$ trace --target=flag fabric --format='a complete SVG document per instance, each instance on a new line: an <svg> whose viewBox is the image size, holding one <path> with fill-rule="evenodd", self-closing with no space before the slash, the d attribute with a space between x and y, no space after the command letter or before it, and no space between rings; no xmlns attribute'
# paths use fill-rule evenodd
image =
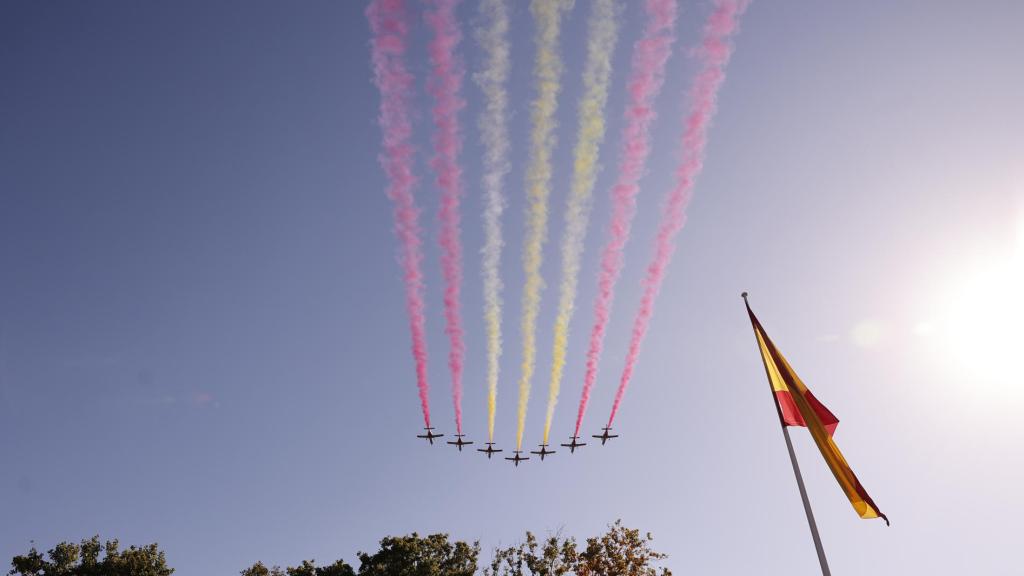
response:
<svg viewBox="0 0 1024 576"><path fill-rule="evenodd" d="M889 521L869 496L855 475L832 438L838 419L814 397L770 339L747 303L746 308L754 330L781 421L782 426L804 426L808 428L816 445L840 486L861 518L882 518L888 526Z"/></svg>
<svg viewBox="0 0 1024 576"><path fill-rule="evenodd" d="M779 409L783 425L792 426L808 427L794 399L790 390L780 372L776 363L765 361L777 405ZM805 386L803 394L811 408L823 425L829 436L833 435L839 423L838 418L813 395ZM759 343L762 355L766 356L767 352L759 334ZM786 362L779 354L780 362ZM751 313L753 321L758 322Z"/></svg>

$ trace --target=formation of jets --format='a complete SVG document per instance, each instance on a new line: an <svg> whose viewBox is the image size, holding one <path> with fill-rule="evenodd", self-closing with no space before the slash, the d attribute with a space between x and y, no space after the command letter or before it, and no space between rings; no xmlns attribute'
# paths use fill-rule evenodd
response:
<svg viewBox="0 0 1024 576"><path fill-rule="evenodd" d="M432 446L435 439L443 437L444 434L433 432L434 428L427 426L425 434L417 435L418 438L426 439ZM560 445L569 449L573 454L577 448L584 447L587 443L579 442L580 436L571 436L569 442ZM529 452L538 456L542 462L548 455L556 454L556 451L548 449L549 444L539 444L539 450ZM447 442L447 444L453 445L461 452L464 446L471 445L473 441L464 440L464 434L455 434L456 440ZM493 442L485 443L486 448L478 448L477 451L485 453L489 460L496 453L501 453L502 449L496 449ZM593 438L600 439L603 446L609 439L617 438L618 435L610 434L611 427L603 427L601 435L593 435ZM506 457L505 460L510 461L517 467L521 462L531 459L527 456L522 456L522 451L515 450L512 457Z"/></svg>

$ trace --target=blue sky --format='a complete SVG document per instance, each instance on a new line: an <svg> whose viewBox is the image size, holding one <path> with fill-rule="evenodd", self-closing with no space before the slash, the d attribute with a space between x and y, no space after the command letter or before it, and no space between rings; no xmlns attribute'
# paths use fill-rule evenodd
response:
<svg viewBox="0 0 1024 576"><path fill-rule="evenodd" d="M675 573L814 573L815 559L740 293L745 289L766 328L815 394L841 418L836 440L893 527L857 518L802 430L793 434L830 561L837 573L1015 573L1024 433L1016 287L1024 287L1024 81L1019 72L1024 6L1016 2L754 2L746 14L711 135L708 158L630 390L617 420L618 442L518 468L415 440L420 421L384 176L378 164L377 93L370 74L367 24L359 2L19 2L0 7L0 159L0 457L0 557L98 533L130 543L160 542L179 574L233 573L257 560L282 564L353 557L386 534L445 531L490 547L513 542L527 529L586 536L615 520L653 532ZM661 98L653 152L586 428L594 432L609 409L664 191L671 183L684 92L694 67L687 55L710 4L683 1L678 45ZM506 339L496 437L506 449L513 438L525 168L532 34L526 3L513 3L512 157L505 257ZM607 115L609 122L554 437L568 436L578 398L598 253L608 215L630 51L643 17L639 5L629 2L622 17ZM582 63L587 2L580 1L567 18L561 47L566 61L539 338L539 363L524 444L534 444L541 432L562 220ZM431 397L438 428L453 430L441 309L436 190L426 166L430 131L425 29L414 3L418 196L424 206ZM464 427L476 441L485 433L485 390L478 247L482 244L479 144L475 126L481 95L467 81L464 226L467 351ZM479 64L469 34L462 47L470 70ZM475 18L471 1L458 12L465 31Z"/></svg>

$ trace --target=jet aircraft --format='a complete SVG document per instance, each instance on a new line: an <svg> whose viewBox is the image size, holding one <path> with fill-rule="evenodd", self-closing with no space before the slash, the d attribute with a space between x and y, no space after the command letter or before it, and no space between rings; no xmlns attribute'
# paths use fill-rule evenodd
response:
<svg viewBox="0 0 1024 576"><path fill-rule="evenodd" d="M457 440L455 441L448 441L447 444L453 445L457 447L461 453L463 446L473 444L472 441L463 441L464 434L456 434Z"/></svg>
<svg viewBox="0 0 1024 576"><path fill-rule="evenodd" d="M602 435L593 435L593 437L601 440L603 446L607 440L618 437L618 435L610 435L609 432L611 428L609 427L604 427Z"/></svg>
<svg viewBox="0 0 1024 576"><path fill-rule="evenodd" d="M494 453L502 452L502 449L493 449L493 442L487 442L486 444L487 448L481 449L477 449L478 451L483 452L487 454L488 459L490 459Z"/></svg>
<svg viewBox="0 0 1024 576"><path fill-rule="evenodd" d="M531 451L532 454L536 454L540 456L541 461L543 461L546 455L554 454L556 452L547 450L548 444L539 444L540 450L538 451Z"/></svg>
<svg viewBox="0 0 1024 576"><path fill-rule="evenodd" d="M514 457L507 457L504 459L514 462L515 467L518 467L519 463L526 460L529 460L529 457L520 457L521 451L517 450L514 453Z"/></svg>
<svg viewBox="0 0 1024 576"><path fill-rule="evenodd" d="M586 445L586 443L582 443L578 442L579 436L571 436L571 442L567 444L561 444L561 446L570 448L570 453L574 453L575 449Z"/></svg>
<svg viewBox="0 0 1024 576"><path fill-rule="evenodd" d="M427 439L430 444L433 445L434 439L439 438L444 436L444 434L438 433L433 433L434 427L427 427L424 429L428 432L423 435L417 435L418 439L419 438Z"/></svg>

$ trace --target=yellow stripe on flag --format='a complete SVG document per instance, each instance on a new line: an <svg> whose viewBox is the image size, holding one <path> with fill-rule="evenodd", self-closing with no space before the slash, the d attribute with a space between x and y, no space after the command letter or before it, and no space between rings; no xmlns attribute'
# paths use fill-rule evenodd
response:
<svg viewBox="0 0 1024 576"><path fill-rule="evenodd" d="M843 491L860 517L866 519L882 517L888 525L888 520L874 503L855 475L836 444L808 400L809 390L804 384L768 336L748 305L747 309L755 332L771 385L774 391L788 391L808 428L816 445Z"/></svg>

